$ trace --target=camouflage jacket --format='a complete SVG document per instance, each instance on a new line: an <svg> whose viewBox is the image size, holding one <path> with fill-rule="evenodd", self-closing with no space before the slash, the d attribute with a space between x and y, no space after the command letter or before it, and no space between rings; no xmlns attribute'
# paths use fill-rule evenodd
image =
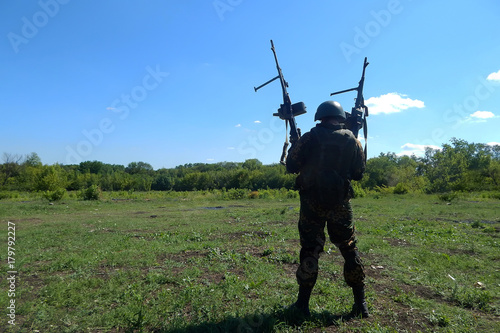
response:
<svg viewBox="0 0 500 333"><path fill-rule="evenodd" d="M361 144L354 136L351 131L344 129L343 125L336 125L319 123L310 131L306 133L290 148L286 163L287 171L291 173L299 173L297 180L297 185L299 189L308 189L313 184L309 184L309 175L316 174L322 169L327 169L330 173L335 173L348 183L351 180L360 180L365 170L365 160L363 150ZM329 175L323 171L321 175Z"/></svg>

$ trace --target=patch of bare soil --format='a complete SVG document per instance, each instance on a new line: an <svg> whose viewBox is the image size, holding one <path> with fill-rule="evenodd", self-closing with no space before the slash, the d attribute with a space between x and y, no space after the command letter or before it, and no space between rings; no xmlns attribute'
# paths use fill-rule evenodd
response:
<svg viewBox="0 0 500 333"><path fill-rule="evenodd" d="M16 230L22 230L25 228L35 225L39 225L39 224L43 223L43 220L39 218L26 218L24 219L10 219L6 220L7 223L7 221L15 223L15 226Z"/></svg>
<svg viewBox="0 0 500 333"><path fill-rule="evenodd" d="M193 250L194 251L186 250L188 251L183 251L178 253L166 255L166 259L167 259L183 263L186 263L187 259L194 258L205 257L208 253L207 251L203 251Z"/></svg>
<svg viewBox="0 0 500 333"><path fill-rule="evenodd" d="M396 247L407 247L412 245L405 240L403 239L388 238L384 238L384 240L388 242L391 246Z"/></svg>
<svg viewBox="0 0 500 333"><path fill-rule="evenodd" d="M12 219L8 221L17 223L19 222L24 223L28 222L33 223L42 223L43 221L42 219L38 218L28 218L24 219Z"/></svg>

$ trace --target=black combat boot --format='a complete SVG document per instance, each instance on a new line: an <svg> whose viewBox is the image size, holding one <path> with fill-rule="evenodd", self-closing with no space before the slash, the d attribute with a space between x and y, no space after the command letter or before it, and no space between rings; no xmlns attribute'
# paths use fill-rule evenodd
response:
<svg viewBox="0 0 500 333"><path fill-rule="evenodd" d="M365 298L365 294L364 287L353 287L354 303L351 313L351 316L355 317L368 318L369 314L366 301Z"/></svg>
<svg viewBox="0 0 500 333"><path fill-rule="evenodd" d="M312 291L311 287L300 286L299 289L298 299L297 300L290 308L299 310L305 317L310 317L309 302Z"/></svg>

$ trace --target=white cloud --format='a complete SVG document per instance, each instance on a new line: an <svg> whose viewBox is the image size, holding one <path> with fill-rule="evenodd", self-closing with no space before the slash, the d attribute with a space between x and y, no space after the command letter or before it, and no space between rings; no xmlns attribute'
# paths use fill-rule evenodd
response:
<svg viewBox="0 0 500 333"><path fill-rule="evenodd" d="M238 124L234 127L241 127L241 124Z"/></svg>
<svg viewBox="0 0 500 333"><path fill-rule="evenodd" d="M426 148L430 148L436 150L441 150L441 147L440 147L433 145L425 145L409 143L407 143L402 146L401 147L402 151L398 154L396 155L401 156L405 156L403 155L410 156L414 155L417 156L422 156L425 154L425 150Z"/></svg>
<svg viewBox="0 0 500 333"><path fill-rule="evenodd" d="M492 146L500 146L500 143L498 142L490 142L488 143L487 144L487 145Z"/></svg>
<svg viewBox="0 0 500 333"><path fill-rule="evenodd" d="M471 118L483 119L494 118L495 116L493 112L487 111L477 111L470 115Z"/></svg>
<svg viewBox="0 0 500 333"><path fill-rule="evenodd" d="M498 118L493 112L487 111L476 111L461 121L461 123L466 124L468 124L483 123L487 121L487 119Z"/></svg>
<svg viewBox="0 0 500 333"><path fill-rule="evenodd" d="M500 69L498 72L494 72L488 75L487 80L498 81L500 81Z"/></svg>
<svg viewBox="0 0 500 333"><path fill-rule="evenodd" d="M253 122L259 124L262 122L260 120L256 120L256 121Z"/></svg>
<svg viewBox="0 0 500 333"><path fill-rule="evenodd" d="M410 99L405 95L394 92L376 97L372 97L365 101L365 103L369 109L369 113L373 115L377 114L386 113L388 114L393 113L397 113L410 108L424 108L425 106L423 101Z"/></svg>
<svg viewBox="0 0 500 333"><path fill-rule="evenodd" d="M233 150L237 148L234 147L227 147L228 150Z"/></svg>

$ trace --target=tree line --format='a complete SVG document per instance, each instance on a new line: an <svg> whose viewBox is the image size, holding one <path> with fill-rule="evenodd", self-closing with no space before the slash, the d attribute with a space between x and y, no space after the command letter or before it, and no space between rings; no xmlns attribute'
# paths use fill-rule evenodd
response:
<svg viewBox="0 0 500 333"><path fill-rule="evenodd" d="M108 164L98 161L87 161L72 165L44 165L36 153L23 156L4 153L3 162L0 166L0 191L54 191L58 190L77 191L97 186L103 191L185 191L227 189L246 189L250 190L269 189L294 189L295 175L287 173L284 166L280 164L263 165L258 159L250 159L243 162L197 163L181 165L174 168L164 168L156 170L147 162L131 162L127 166ZM393 153L383 153L367 161L367 168L363 179L355 184L356 189L367 190L391 189L396 193L404 193L416 191L428 193L441 193L451 191L469 191L500 190L500 146L471 143L454 138L440 149L427 149L423 157L409 156L399 156Z"/></svg>

